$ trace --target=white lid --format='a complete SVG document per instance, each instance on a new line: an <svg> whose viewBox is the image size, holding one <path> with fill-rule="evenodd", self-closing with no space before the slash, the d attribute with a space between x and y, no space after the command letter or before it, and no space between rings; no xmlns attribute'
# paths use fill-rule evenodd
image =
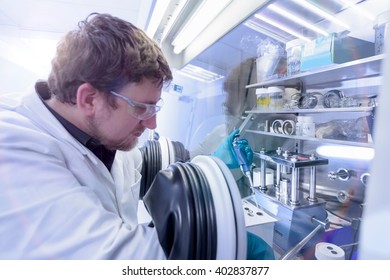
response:
<svg viewBox="0 0 390 280"><path fill-rule="evenodd" d="M390 22L390 10L385 12L378 14L380 15L377 15L374 25L374 29L377 26L379 26L385 23Z"/></svg>
<svg viewBox="0 0 390 280"><path fill-rule="evenodd" d="M304 41L301 39L296 39L289 41L286 43L286 47L284 48L288 49L296 46L302 45Z"/></svg>
<svg viewBox="0 0 390 280"><path fill-rule="evenodd" d="M257 88L256 91L256 95L258 96L262 94L267 93L267 88Z"/></svg>
<svg viewBox="0 0 390 280"><path fill-rule="evenodd" d="M268 93L277 92L284 92L284 87L280 86L270 86L272 87L268 87Z"/></svg>
<svg viewBox="0 0 390 280"><path fill-rule="evenodd" d="M345 253L343 249L336 245L331 243L322 242L315 245L315 256L317 260L345 260Z"/></svg>
<svg viewBox="0 0 390 280"><path fill-rule="evenodd" d="M309 116L304 116L303 118L303 122L306 123L313 123L313 117Z"/></svg>
<svg viewBox="0 0 390 280"><path fill-rule="evenodd" d="M258 173L260 174L261 173L261 169L260 167L257 167L253 168L253 173ZM270 168L266 168L266 174L273 174L274 172L274 170Z"/></svg>

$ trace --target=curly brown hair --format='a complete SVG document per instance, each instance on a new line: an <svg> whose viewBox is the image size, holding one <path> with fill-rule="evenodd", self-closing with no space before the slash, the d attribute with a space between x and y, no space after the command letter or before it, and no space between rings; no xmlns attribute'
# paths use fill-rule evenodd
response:
<svg viewBox="0 0 390 280"><path fill-rule="evenodd" d="M172 80L172 74L168 64L159 46L140 29L128 22L108 14L92 13L83 21L79 22L78 29L68 32L58 44L56 55L52 61L52 69L48 81L50 92L55 95L61 102L75 104L77 88L82 84L86 82L103 92L118 91L130 82L139 82L145 77L155 80L156 86L161 87Z"/></svg>

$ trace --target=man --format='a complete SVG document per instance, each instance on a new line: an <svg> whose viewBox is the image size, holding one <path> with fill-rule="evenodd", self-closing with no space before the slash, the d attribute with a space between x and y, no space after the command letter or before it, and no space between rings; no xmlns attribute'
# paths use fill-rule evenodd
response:
<svg viewBox="0 0 390 280"><path fill-rule="evenodd" d="M171 71L159 47L140 30L132 24L106 14L93 14L79 24L78 30L71 31L60 41L47 84L37 82L36 91L19 101L2 96L0 103L0 259L165 259L154 229L137 224L137 210L141 164L141 153L135 148L138 138L146 128L152 129L156 127L156 114L162 106L160 97L163 84L172 80Z"/></svg>
<svg viewBox="0 0 390 280"><path fill-rule="evenodd" d="M172 73L159 47L139 29L130 23L106 14L93 14L81 22L78 29L70 32L60 41L48 80L35 83L35 90L19 99L12 96L1 96L0 104L0 259L166 259L154 228L137 222L137 207L139 198L142 164L141 152L136 146L138 137L147 129L156 129L156 114L162 106L161 91L164 84L172 80Z"/></svg>

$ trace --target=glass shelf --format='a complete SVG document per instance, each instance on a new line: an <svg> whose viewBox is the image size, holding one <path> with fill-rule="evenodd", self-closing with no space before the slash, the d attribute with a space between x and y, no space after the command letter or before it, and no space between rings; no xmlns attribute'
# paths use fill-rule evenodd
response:
<svg viewBox="0 0 390 280"><path fill-rule="evenodd" d="M322 142L344 145L349 145L363 147L373 147L373 143L369 143L357 142L341 140L332 139L320 138L301 136L291 135L279 134L271 132L268 132L253 130L246 129L245 132L251 133L276 137L292 139L301 140L317 141Z"/></svg>

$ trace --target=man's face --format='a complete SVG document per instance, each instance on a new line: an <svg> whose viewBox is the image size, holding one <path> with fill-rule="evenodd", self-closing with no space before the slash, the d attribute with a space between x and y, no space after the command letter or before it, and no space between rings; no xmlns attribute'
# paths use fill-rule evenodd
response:
<svg viewBox="0 0 390 280"><path fill-rule="evenodd" d="M88 129L93 137L97 139L107 148L111 150L121 150L126 151L134 148L137 144L138 139L143 133L146 128L152 129L156 129L156 114L145 120L140 120L131 114L131 109L128 103L124 99L117 97L115 101L117 105L116 109L109 106L103 95L99 110L96 114L88 119ZM117 93L123 96L135 101L148 104L156 104L161 95L161 90L152 80L144 79L138 83L130 83L119 92Z"/></svg>

